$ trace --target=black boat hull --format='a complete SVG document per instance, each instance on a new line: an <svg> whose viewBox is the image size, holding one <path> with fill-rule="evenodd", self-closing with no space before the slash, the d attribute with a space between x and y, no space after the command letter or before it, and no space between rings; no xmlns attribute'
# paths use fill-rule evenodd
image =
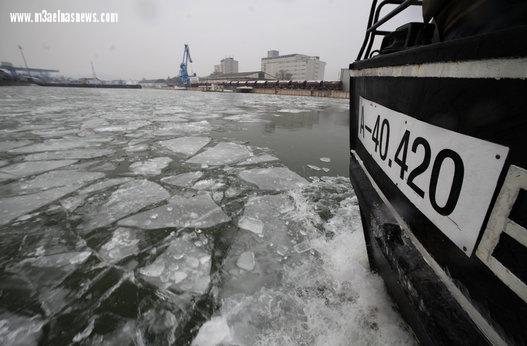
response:
<svg viewBox="0 0 527 346"><path fill-rule="evenodd" d="M514 194L514 205L521 209L524 185L511 185L512 177L523 175L527 166L527 151L524 137L527 132L527 75L523 76L527 62L527 46L515 44L513 38L527 38L527 27L421 47L352 64L350 137L351 147L350 177L359 200L370 263L383 277L391 294L420 341L425 344L480 344L527 344L527 305L525 301L525 274L527 254L525 246L507 231L494 227L500 219L508 220L508 213L526 214L527 210L497 210L506 196ZM437 181L445 161L452 162L453 177L447 185ZM407 154L399 155L406 144L408 155L423 155L421 167L404 167ZM398 121L405 136L393 143L387 144L389 136L396 137ZM486 175L478 175L477 166L492 167ZM371 118L364 123L364 107L371 107ZM411 182L409 172L423 175ZM397 162L401 167L400 175L393 172ZM522 220L518 220L519 229L526 230ZM438 202L440 194L447 196L446 201ZM480 198L469 197L471 191Z"/></svg>

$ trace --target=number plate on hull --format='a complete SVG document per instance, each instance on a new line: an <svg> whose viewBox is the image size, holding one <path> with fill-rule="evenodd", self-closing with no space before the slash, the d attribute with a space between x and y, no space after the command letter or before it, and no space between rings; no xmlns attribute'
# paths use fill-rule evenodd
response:
<svg viewBox="0 0 527 346"><path fill-rule="evenodd" d="M503 168L509 148L432 125L387 108L361 97L358 118L358 138L376 163L407 198L418 209L469 257L472 253L493 195L496 189L499 176Z"/></svg>

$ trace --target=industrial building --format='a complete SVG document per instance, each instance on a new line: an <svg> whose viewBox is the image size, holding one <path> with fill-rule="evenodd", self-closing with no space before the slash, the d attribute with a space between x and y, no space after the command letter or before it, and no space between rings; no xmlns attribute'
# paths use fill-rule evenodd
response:
<svg viewBox="0 0 527 346"><path fill-rule="evenodd" d="M234 58L230 57L221 60L220 65L220 73L227 74L239 73L238 72L238 61L234 60ZM216 67L215 70L216 72Z"/></svg>
<svg viewBox="0 0 527 346"><path fill-rule="evenodd" d="M299 80L324 80L324 72L326 63L320 60L319 56L310 56L299 54L279 55L279 51L275 50L269 50L267 57L261 59L261 63L262 71L278 79Z"/></svg>

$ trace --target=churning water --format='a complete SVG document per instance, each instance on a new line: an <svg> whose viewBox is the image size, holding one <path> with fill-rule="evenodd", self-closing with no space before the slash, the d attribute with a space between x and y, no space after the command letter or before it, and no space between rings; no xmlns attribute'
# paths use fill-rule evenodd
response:
<svg viewBox="0 0 527 346"><path fill-rule="evenodd" d="M308 345L391 344L415 343L413 337L393 307L380 278L369 271L356 198L348 179L348 102L343 100L257 95L141 90L105 90L26 87L5 87L0 90L0 344L79 344Z"/></svg>

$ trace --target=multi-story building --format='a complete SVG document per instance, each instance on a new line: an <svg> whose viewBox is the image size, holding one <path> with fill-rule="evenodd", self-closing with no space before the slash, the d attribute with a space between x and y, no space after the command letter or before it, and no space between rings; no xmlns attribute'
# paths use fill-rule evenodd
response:
<svg viewBox="0 0 527 346"><path fill-rule="evenodd" d="M266 58L262 58L261 61L262 71L269 75L273 76L278 79L301 80L324 80L324 72L326 63L320 60L319 56L309 56L301 54L292 54L280 56L278 51L274 50L270 50Z"/></svg>
<svg viewBox="0 0 527 346"><path fill-rule="evenodd" d="M230 57L229 58L225 58L221 60L220 65L221 73L225 74L229 74L238 73L238 61L234 60L234 58Z"/></svg>

